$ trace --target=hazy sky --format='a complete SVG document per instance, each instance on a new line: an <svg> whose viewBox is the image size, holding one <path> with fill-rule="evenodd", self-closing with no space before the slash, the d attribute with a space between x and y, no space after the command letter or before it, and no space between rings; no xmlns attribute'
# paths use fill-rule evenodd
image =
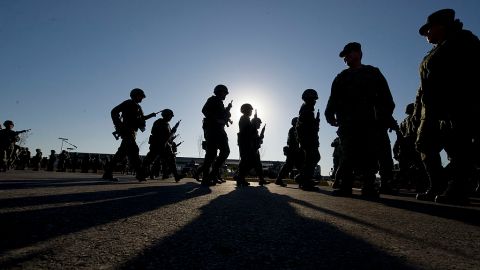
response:
<svg viewBox="0 0 480 270"><path fill-rule="evenodd" d="M388 81L396 104L395 118L401 121L404 117L404 106L414 99L419 82L418 65L431 46L418 33L418 29L432 12L442 8L453 8L468 30L480 35L480 1L418 1L369 1L243 0L239 1L217 0L176 1L66 0L1 0L0 5L0 121L14 120L16 130L32 128L26 144L30 149L41 148L45 154L51 149L60 150L61 142L58 138L64 137L77 146L79 152L115 153L120 141L114 141L110 109L128 98L131 88L139 87L145 90L147 97L141 104L146 114L170 107L176 114L172 122L182 119L178 132L184 142L179 148L179 156L199 156L199 138L203 133L201 108L217 84L226 84L230 91L225 103L233 99L232 118L235 124L227 128L231 151L230 158L239 158L236 141L240 105L249 101L258 111L258 115L267 126L262 153L263 160L284 160L282 149L286 141L291 118L297 115L302 102L301 93L308 88L315 88L319 94L317 106L321 113L320 146L322 173L326 175L332 166L332 149L330 145L337 129L326 124L323 114L333 78L346 67L337 53L350 41L361 42L363 50L363 63L379 67ZM145 133L139 133L138 141L143 155L148 151L147 139L154 119L150 119Z"/></svg>

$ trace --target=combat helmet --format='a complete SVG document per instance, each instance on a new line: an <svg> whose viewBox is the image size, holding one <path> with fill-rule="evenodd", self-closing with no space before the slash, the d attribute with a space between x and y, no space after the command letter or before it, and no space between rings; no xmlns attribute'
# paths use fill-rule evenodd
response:
<svg viewBox="0 0 480 270"><path fill-rule="evenodd" d="M163 117L173 117L174 115L173 111L169 109L165 109L161 111L162 118Z"/></svg>
<svg viewBox="0 0 480 270"><path fill-rule="evenodd" d="M7 120L2 124L6 127L10 125L14 125L13 121L9 120Z"/></svg>
<svg viewBox="0 0 480 270"><path fill-rule="evenodd" d="M246 113L250 111L250 112L253 111L253 108L251 104L247 103L243 104L242 104L240 108L241 113L245 114Z"/></svg>
<svg viewBox="0 0 480 270"><path fill-rule="evenodd" d="M298 117L294 117L293 119L292 117L291 124L292 126L296 126L296 125L298 121Z"/></svg>
<svg viewBox="0 0 480 270"><path fill-rule="evenodd" d="M260 118L256 117L253 117L251 121L254 126L256 125L260 125L262 122Z"/></svg>
<svg viewBox="0 0 480 270"><path fill-rule="evenodd" d="M405 114L410 115L412 115L414 112L415 107L414 103L410 103L406 106L405 110Z"/></svg>
<svg viewBox="0 0 480 270"><path fill-rule="evenodd" d="M316 91L317 90L311 89L307 89L303 92L302 96L302 100L306 101L307 100L316 100L318 99L318 95Z"/></svg>
<svg viewBox="0 0 480 270"><path fill-rule="evenodd" d="M214 94L219 95L217 94L224 93L228 94L228 88L224 85L220 84L218 85L214 88Z"/></svg>
<svg viewBox="0 0 480 270"><path fill-rule="evenodd" d="M130 97L132 98L136 96L143 96L141 97L146 98L146 96L143 90L139 88L136 88L132 89L130 93Z"/></svg>

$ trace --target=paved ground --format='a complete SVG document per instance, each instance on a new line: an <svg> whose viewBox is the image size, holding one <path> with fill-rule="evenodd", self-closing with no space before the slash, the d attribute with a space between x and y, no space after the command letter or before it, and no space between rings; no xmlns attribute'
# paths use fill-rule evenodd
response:
<svg viewBox="0 0 480 270"><path fill-rule="evenodd" d="M232 181L210 188L204 188L190 178L175 184L173 180L155 180L140 184L130 176L123 176L119 183L108 183L98 180L99 176L94 174L31 172L11 171L0 175L0 269L249 269L480 269L480 201L474 199L472 207L459 207L414 201L413 195L383 196L377 201L362 200L359 196L348 198L332 197L328 187L321 187L320 192L303 192L293 185L283 188L271 184L265 187L236 188Z"/></svg>

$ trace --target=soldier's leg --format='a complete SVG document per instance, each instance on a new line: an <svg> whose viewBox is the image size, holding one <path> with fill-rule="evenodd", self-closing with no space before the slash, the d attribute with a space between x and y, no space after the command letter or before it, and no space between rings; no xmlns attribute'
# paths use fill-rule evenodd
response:
<svg viewBox="0 0 480 270"><path fill-rule="evenodd" d="M317 165L320 160L320 154L318 148L319 147L310 147L306 152L306 156L307 156L309 161L307 166L305 168L305 176L309 179L313 179L315 169Z"/></svg>
<svg viewBox="0 0 480 270"><path fill-rule="evenodd" d="M379 135L378 148L379 146L378 157L379 172L381 183L381 192L387 194L391 194L395 192L392 190L393 180L393 160L392 156L391 145L387 130L381 130L381 132Z"/></svg>
<svg viewBox="0 0 480 270"><path fill-rule="evenodd" d="M286 186L286 185L283 181L283 180L293 168L294 166L294 158L292 154L290 153L289 153L286 158L286 162L285 163L282 167L278 174L276 179L275 184L282 186Z"/></svg>
<svg viewBox="0 0 480 270"><path fill-rule="evenodd" d="M124 160L127 155L127 141L123 139L117 151L111 159L106 165L105 163L104 173L102 177L103 179L113 181L118 181L118 179L114 178L113 175L113 171L116 165L120 162Z"/></svg>
<svg viewBox="0 0 480 270"><path fill-rule="evenodd" d="M379 191L376 185L376 173L378 170L378 160L376 155L365 152L361 158L357 159L356 165L353 170L359 175L362 183L362 188L361 192L362 196L369 198L379 198Z"/></svg>
<svg viewBox="0 0 480 270"><path fill-rule="evenodd" d="M421 153L421 157L428 179L428 184L427 191L422 194L417 194L417 199L422 200L434 200L435 196L441 193L445 189L445 185L446 179L444 178L443 169L441 161L440 153L436 151L425 151Z"/></svg>
<svg viewBox="0 0 480 270"><path fill-rule="evenodd" d="M342 196L349 196L352 194L352 190L354 178L355 153L355 142L348 134L339 134L342 152L342 155L340 156L340 160L338 169L336 173L336 182L340 182L338 190L334 188L333 195Z"/></svg>
<svg viewBox="0 0 480 270"><path fill-rule="evenodd" d="M150 145L149 151L145 157L142 162L142 168L145 173L145 175L150 175L151 180L152 179L155 179L153 165L154 161L155 162L158 155L158 151L156 146L152 145Z"/></svg>
<svg viewBox="0 0 480 270"><path fill-rule="evenodd" d="M446 138L445 150L450 160L449 166L452 171L452 177L444 193L436 198L436 202L445 203L468 203L468 197L472 188L470 186L470 181L474 176L474 168L472 154L472 136L467 127L466 127L460 123L450 129Z"/></svg>
<svg viewBox="0 0 480 270"><path fill-rule="evenodd" d="M135 138L132 138L127 141L127 156L131 167L135 173L136 177L137 180L142 181L146 181L145 174L142 167L142 162L139 155L139 148L137 144L136 143Z"/></svg>
<svg viewBox="0 0 480 270"><path fill-rule="evenodd" d="M257 176L259 179L259 185L261 186L269 184L270 182L264 179L263 168L260 157L260 154L258 150L257 150L253 156L253 164L252 164L256 172Z"/></svg>
<svg viewBox="0 0 480 270"><path fill-rule="evenodd" d="M5 172L6 170L6 150L2 148L0 148L0 171Z"/></svg>
<svg viewBox="0 0 480 270"><path fill-rule="evenodd" d="M202 176L203 174L202 181L201 180L202 185L212 185L215 184L211 182L209 178L211 165L212 165L214 161L217 156L217 147L215 143L207 141L206 154L205 152L204 162L202 166Z"/></svg>
<svg viewBox="0 0 480 270"><path fill-rule="evenodd" d="M245 179L251 167L251 165L250 158L248 153L248 149L244 149L240 148L239 150L240 154L240 159L239 163L238 170L234 176L234 180L236 181L237 186L248 186L249 184Z"/></svg>
<svg viewBox="0 0 480 270"><path fill-rule="evenodd" d="M446 187L446 179L443 173L443 167L441 161L440 152L444 146L443 137L440 128L440 121L425 120L421 120L416 141L416 148L420 153L421 159L425 169L429 181L427 191L424 193L417 194L417 200L434 200L435 196L443 192Z"/></svg>
<svg viewBox="0 0 480 270"><path fill-rule="evenodd" d="M219 146L219 153L212 166L212 170L210 174L211 179L212 178L216 178L219 173L219 170L223 165L228 157L230 153L230 151L228 143L228 139L226 133L220 137L220 138L218 146Z"/></svg>
<svg viewBox="0 0 480 270"><path fill-rule="evenodd" d="M178 182L183 178L186 176L178 173L177 168L176 162L176 158L174 154L171 149L172 148L167 147L165 150L164 154L165 156L165 162L172 173L176 182Z"/></svg>

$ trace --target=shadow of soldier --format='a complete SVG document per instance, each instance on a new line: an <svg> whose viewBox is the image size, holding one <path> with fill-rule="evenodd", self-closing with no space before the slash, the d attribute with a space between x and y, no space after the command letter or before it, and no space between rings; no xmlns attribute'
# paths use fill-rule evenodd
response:
<svg viewBox="0 0 480 270"><path fill-rule="evenodd" d="M201 208L201 214L193 221L171 236L161 239L137 256L122 265L120 269L286 269L414 269L404 261L382 251L365 241L341 231L333 225L310 218L297 210L291 203L299 203L288 196L271 193L267 188L252 188L238 189L220 196Z"/></svg>
<svg viewBox="0 0 480 270"><path fill-rule="evenodd" d="M154 186L122 185L123 189L65 194L26 197L0 200L2 206L0 216L0 240L0 254L4 254L9 251L25 247L33 247L37 243L50 240L59 236L63 236L132 217L148 212L167 205L172 205L184 200L209 194L211 190L199 188L198 184L188 182L183 184L164 186ZM0 261L0 269L10 264L9 259ZM21 258L14 258L16 263L21 262ZM25 261L32 256L25 254ZM6 210L4 204L12 208ZM115 184L111 186L120 187Z"/></svg>

